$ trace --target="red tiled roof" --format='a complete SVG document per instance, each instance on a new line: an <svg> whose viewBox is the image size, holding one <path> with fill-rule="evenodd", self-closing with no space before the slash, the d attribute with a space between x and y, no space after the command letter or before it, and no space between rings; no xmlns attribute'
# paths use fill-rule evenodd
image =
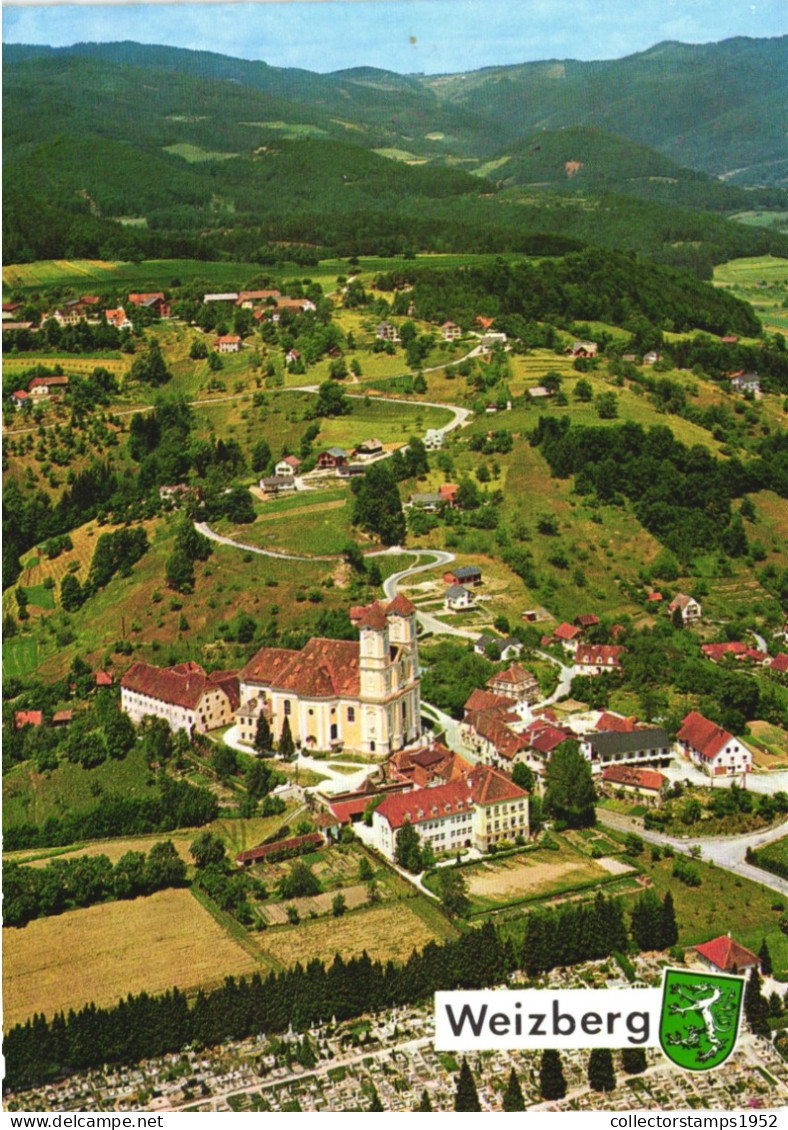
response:
<svg viewBox="0 0 788 1130"><path fill-rule="evenodd" d="M472 810L474 804L492 804L528 796L527 792L518 787L504 774L488 766L477 766L466 776L446 784L387 797L375 810L385 819L393 829L398 829L406 822L417 824L425 821Z"/></svg>
<svg viewBox="0 0 788 1130"><path fill-rule="evenodd" d="M575 618L575 624L580 627L583 628L594 626L600 623L599 617L593 614L581 614Z"/></svg>
<svg viewBox="0 0 788 1130"><path fill-rule="evenodd" d="M625 718L614 713L603 711L596 723L595 729L599 732L607 732L611 731L622 732L632 732L635 728L635 720L632 718Z"/></svg>
<svg viewBox="0 0 788 1130"><path fill-rule="evenodd" d="M130 302L136 305L141 304L151 299L158 299L164 302L165 300L164 292L147 292L145 293L131 293L128 297Z"/></svg>
<svg viewBox="0 0 788 1130"><path fill-rule="evenodd" d="M402 593L398 593L389 603L386 608L387 614L394 614L402 616L412 616L415 612L415 605L406 597Z"/></svg>
<svg viewBox="0 0 788 1130"><path fill-rule="evenodd" d="M239 335L228 334L215 337L215 344L235 344L240 343L241 339Z"/></svg>
<svg viewBox="0 0 788 1130"><path fill-rule="evenodd" d="M99 687L112 686L114 682L112 674L104 671L96 671L94 677L95 685Z"/></svg>
<svg viewBox="0 0 788 1130"><path fill-rule="evenodd" d="M678 740L687 744L707 759L713 759L720 750L732 739L732 735L696 711L692 711L684 718L682 726L677 735Z"/></svg>
<svg viewBox="0 0 788 1130"><path fill-rule="evenodd" d="M17 711L14 716L16 729L21 729L24 725L39 726L43 724L43 712L40 710L28 710L26 711Z"/></svg>
<svg viewBox="0 0 788 1130"><path fill-rule="evenodd" d="M289 455L278 461L281 463L285 463L292 467L296 469L300 466L301 460L297 457L293 455Z"/></svg>
<svg viewBox="0 0 788 1130"><path fill-rule="evenodd" d="M581 633L579 628L571 624L564 622L557 627L553 632L553 637L557 639L569 641L576 639Z"/></svg>
<svg viewBox="0 0 788 1130"><path fill-rule="evenodd" d="M357 626L362 627L367 627L377 631L381 631L385 629L387 622L386 613L384 608L381 604L376 602L364 608L357 622Z"/></svg>
<svg viewBox="0 0 788 1130"><path fill-rule="evenodd" d="M685 610L690 603L695 601L692 597L683 593L678 593L671 602L669 606L669 611L674 611L677 609Z"/></svg>
<svg viewBox="0 0 788 1130"><path fill-rule="evenodd" d="M487 712L494 711L500 714L507 714L517 705L515 700L510 697L500 695L476 687L471 693L464 706L465 711L480 711Z"/></svg>
<svg viewBox="0 0 788 1130"><path fill-rule="evenodd" d="M216 672L207 677L202 667L195 663L185 663L172 668L161 668L142 662L136 662L125 672L120 685L128 690L189 709L195 709L205 692L220 687L237 709L239 698L236 673L232 672ZM235 690L229 690L235 680Z"/></svg>
<svg viewBox="0 0 788 1130"><path fill-rule="evenodd" d="M602 779L610 783L627 785L659 791L668 780L666 776L654 770L645 768L639 768L623 765L612 765L603 770Z"/></svg>
<svg viewBox="0 0 788 1130"><path fill-rule="evenodd" d="M31 379L27 387L31 392L34 388L41 387L51 387L49 386L63 387L68 386L69 382L68 376L54 376L50 377L35 377Z"/></svg>
<svg viewBox="0 0 788 1130"><path fill-rule="evenodd" d="M620 666L620 656L626 649L620 645L595 645L578 643L574 659L576 664L607 666L616 667Z"/></svg>
<svg viewBox="0 0 788 1130"><path fill-rule="evenodd" d="M648 594L647 599L648 602L660 602L663 600L663 596L661 592L652 592Z"/></svg>
<svg viewBox="0 0 788 1130"><path fill-rule="evenodd" d="M773 659L770 665L771 669L775 670L781 673L785 673L788 672L788 653L781 652Z"/></svg>
<svg viewBox="0 0 788 1130"><path fill-rule="evenodd" d="M242 669L240 677L242 681L247 682L273 683L282 672L301 654L297 651L289 649L262 647Z"/></svg>
<svg viewBox="0 0 788 1130"><path fill-rule="evenodd" d="M71 722L73 717L73 711L69 709L66 709L54 712L52 718L53 724Z"/></svg>
<svg viewBox="0 0 788 1130"><path fill-rule="evenodd" d="M748 967L761 964L757 955L727 935L723 935L692 948L723 971L731 971L734 967L740 971Z"/></svg>
<svg viewBox="0 0 788 1130"><path fill-rule="evenodd" d="M548 724L539 724L538 727L532 726L525 733L530 747L544 754L551 754L555 748L563 742L575 738L574 732Z"/></svg>
<svg viewBox="0 0 788 1130"><path fill-rule="evenodd" d="M318 847L324 843L324 838L320 833L314 832L300 836L261 845L257 847L240 852L236 857L237 862L242 863L264 858L279 851L312 846Z"/></svg>
<svg viewBox="0 0 788 1130"><path fill-rule="evenodd" d="M523 798L529 795L527 791L516 785L508 776L489 766L476 766L468 776L468 780L471 785L473 798L476 803L484 805Z"/></svg>
<svg viewBox="0 0 788 1130"><path fill-rule="evenodd" d="M512 684L518 684L532 681L534 677L530 672L525 669L518 663L514 662L507 668L490 677L487 681L487 686L494 687L497 683Z"/></svg>
<svg viewBox="0 0 788 1130"><path fill-rule="evenodd" d="M241 680L260 683L307 697L317 698L340 697L358 697L360 690L359 667L359 646L357 642L314 638L299 652L263 647L241 671Z"/></svg>

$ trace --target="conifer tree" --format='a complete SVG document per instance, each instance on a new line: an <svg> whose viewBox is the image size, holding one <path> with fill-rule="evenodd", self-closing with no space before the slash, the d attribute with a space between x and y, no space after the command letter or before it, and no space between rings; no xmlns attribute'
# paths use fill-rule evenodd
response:
<svg viewBox="0 0 788 1130"><path fill-rule="evenodd" d="M623 1070L628 1074L638 1074L643 1072L646 1068L647 1064L645 1051L642 1047L623 1048L621 1057Z"/></svg>
<svg viewBox="0 0 788 1130"><path fill-rule="evenodd" d="M756 1035L769 1037L771 1033L767 1020L768 1016L768 1003L762 992L760 973L757 966L752 968L744 993L744 1013L752 1031Z"/></svg>
<svg viewBox="0 0 788 1130"><path fill-rule="evenodd" d="M545 1049L542 1054L540 1069L540 1092L543 1099L548 1100L558 1100L565 1097L567 1088L562 1066L562 1061L559 1051L552 1049Z"/></svg>
<svg viewBox="0 0 788 1130"><path fill-rule="evenodd" d="M473 1075L466 1059L463 1058L457 1084L454 1105L455 1112L482 1112Z"/></svg>
<svg viewBox="0 0 788 1130"><path fill-rule="evenodd" d="M295 752L295 748L292 736L289 722L289 718L285 717L283 725L280 734L278 749L279 755L281 758L288 761L292 759Z"/></svg>
<svg viewBox="0 0 788 1130"><path fill-rule="evenodd" d="M370 1112L380 1112L385 1111L376 1088L373 1086L371 1102L369 1108L368 1108Z"/></svg>
<svg viewBox="0 0 788 1130"><path fill-rule="evenodd" d="M264 711L258 717L256 728L254 743L254 749L259 753L265 753L272 750L273 743L270 725Z"/></svg>
<svg viewBox="0 0 788 1130"><path fill-rule="evenodd" d="M433 1108L426 1088L422 1093L418 1107L416 1108L416 1112L433 1112Z"/></svg>
<svg viewBox="0 0 788 1130"><path fill-rule="evenodd" d="M588 1078L589 1086L594 1090L600 1092L607 1092L615 1089L616 1083L611 1050L606 1048L596 1048L591 1051L588 1066Z"/></svg>
<svg viewBox="0 0 788 1130"><path fill-rule="evenodd" d="M647 889L636 901L631 914L631 929L632 935L640 951L661 949L663 929L663 907L653 889Z"/></svg>
<svg viewBox="0 0 788 1130"><path fill-rule="evenodd" d="M773 970L772 961L768 945L765 936L758 954L761 964L761 972L766 976L771 976Z"/></svg>
<svg viewBox="0 0 788 1130"><path fill-rule="evenodd" d="M525 1108L525 1102L520 1083L514 1068L512 1068L510 1074L508 1082L503 1098L503 1111L508 1112L523 1111Z"/></svg>
<svg viewBox="0 0 788 1130"><path fill-rule="evenodd" d="M678 943L678 928L676 920L674 903L672 895L669 890L663 899L662 910L661 935L661 944L659 948L664 949L668 949Z"/></svg>

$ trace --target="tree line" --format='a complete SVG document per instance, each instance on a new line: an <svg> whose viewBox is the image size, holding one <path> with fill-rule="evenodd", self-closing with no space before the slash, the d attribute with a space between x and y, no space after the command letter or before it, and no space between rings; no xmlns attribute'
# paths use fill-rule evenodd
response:
<svg viewBox="0 0 788 1130"><path fill-rule="evenodd" d="M4 883L3 922L5 926L22 926L32 919L56 915L64 911L111 900L130 899L162 889L183 884L186 876L186 866L170 840L153 844L149 852L128 851L114 865L106 855L82 856L72 859L55 859L41 869L12 862L5 866Z"/></svg>
<svg viewBox="0 0 788 1130"><path fill-rule="evenodd" d="M607 957L629 945L621 904L598 893L592 904L579 904L528 916L522 941L506 935L489 922L443 943L432 942L402 963L374 961L366 954L346 960L338 954L329 965L314 959L284 971L238 979L229 976L217 990L199 992L191 1005L177 988L157 998L143 992L104 1009L90 1003L81 1009L47 1019L42 1014L12 1028L5 1039L6 1089L15 1090L103 1064L129 1063L175 1051L187 1045L209 1046L263 1031L270 1034L308 1027L420 1001L440 990L481 988L505 982L509 974L523 970L530 976L563 962L568 964Z"/></svg>

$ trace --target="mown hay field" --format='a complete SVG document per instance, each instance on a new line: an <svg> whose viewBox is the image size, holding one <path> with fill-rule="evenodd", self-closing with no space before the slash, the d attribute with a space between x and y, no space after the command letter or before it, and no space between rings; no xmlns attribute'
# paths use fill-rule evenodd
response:
<svg viewBox="0 0 788 1130"><path fill-rule="evenodd" d="M596 862L572 852L537 851L525 854L512 856L500 861L483 863L463 869L462 873L467 881L469 895L477 908L488 908L513 901L561 892L596 879L605 878L608 872Z"/></svg>
<svg viewBox="0 0 788 1130"><path fill-rule="evenodd" d="M330 963L338 951L346 959L366 951L372 960L406 960L414 948L421 950L429 941L452 934L448 923L427 923L411 904L399 901L395 904L354 911L339 918L311 919L296 926L271 929L254 939L264 954L285 968L313 958Z"/></svg>
<svg viewBox="0 0 788 1130"><path fill-rule="evenodd" d="M92 1001L101 1006L109 1006L130 993L162 993L176 985L184 991L221 984L226 975L248 974L260 968L260 963L231 938L186 889L174 889L130 901L107 903L31 922L23 928L3 929L3 982L4 1024L7 1029L38 1012L50 1016L58 1010L80 1007Z"/></svg>

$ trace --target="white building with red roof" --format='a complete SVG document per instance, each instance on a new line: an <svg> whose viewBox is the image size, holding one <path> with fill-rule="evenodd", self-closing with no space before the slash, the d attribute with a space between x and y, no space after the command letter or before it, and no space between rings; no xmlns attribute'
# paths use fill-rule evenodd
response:
<svg viewBox="0 0 788 1130"><path fill-rule="evenodd" d="M601 776L603 784L609 786L614 791L622 790L657 801L661 799L670 784L668 778L657 770L621 764L614 764L603 769Z"/></svg>
<svg viewBox="0 0 788 1130"><path fill-rule="evenodd" d="M578 643L574 655L574 663L587 674L599 674L605 671L616 670L621 667L621 655L627 650L621 645L611 645Z"/></svg>
<svg viewBox="0 0 788 1130"><path fill-rule="evenodd" d="M390 859L394 857L397 834L407 822L418 832L422 845L429 845L437 856L471 847L483 851L502 841L512 841L518 836L528 837L529 831L529 794L515 784L504 774L488 766L477 765L466 775L445 784L388 796L375 810L372 817L372 835L375 846Z"/></svg>
<svg viewBox="0 0 788 1130"><path fill-rule="evenodd" d="M314 638L300 651L263 647L240 672L242 706L236 715L239 740L252 746L259 716L264 711L275 737L279 737L286 718L295 744L312 749L344 748L369 753L391 753L417 740L421 734L420 680L415 606L400 593L393 600L349 609L351 622L360 630L359 642Z"/></svg>
<svg viewBox="0 0 788 1130"><path fill-rule="evenodd" d="M121 679L121 709L138 725L145 716L162 717L174 732L181 730L202 733L232 724L234 712L239 706L239 688L237 671L217 671L209 674L196 662L187 662L168 668L162 668L142 662L134 662Z"/></svg>
<svg viewBox="0 0 788 1130"><path fill-rule="evenodd" d="M738 776L751 771L753 759L752 751L738 739L728 732L696 711L692 711L684 718L682 726L677 735L677 741L682 751L693 763L710 776Z"/></svg>
<svg viewBox="0 0 788 1130"><path fill-rule="evenodd" d="M711 970L728 974L743 974L753 968L760 968L760 960L758 956L727 934L718 937L693 947L701 962Z"/></svg>

